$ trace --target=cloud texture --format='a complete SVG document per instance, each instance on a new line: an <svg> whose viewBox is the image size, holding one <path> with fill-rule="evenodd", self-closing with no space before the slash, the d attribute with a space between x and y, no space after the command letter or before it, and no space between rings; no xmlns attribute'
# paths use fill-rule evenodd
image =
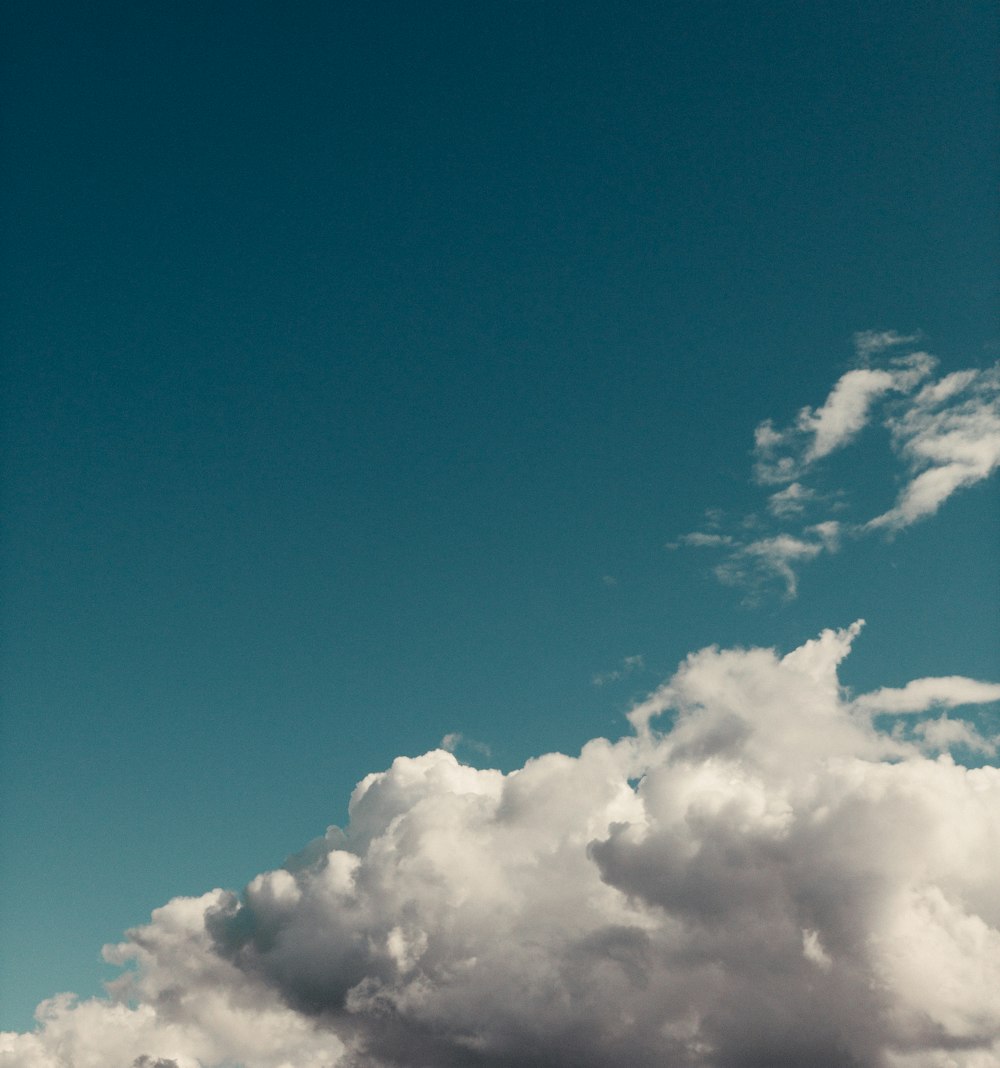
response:
<svg viewBox="0 0 1000 1068"><path fill-rule="evenodd" d="M803 407L789 425L779 428L769 418L757 426L754 435L754 482L769 489L762 515L746 515L732 532L724 531L716 510L712 531L682 535L667 548L684 546L725 550L724 560L713 569L720 581L757 590L780 584L787 599L796 596L799 568L822 553L837 552L844 538L865 537L877 532L895 533L934 514L951 495L990 477L1000 465L1000 365L956 371L935 379L939 361L922 350L889 357L882 355L918 340L888 331L857 333L854 339L857 366L843 373L819 408ZM864 430L877 420L889 434L889 449L900 467L895 503L872 518L848 521L840 514L850 505L842 488L819 490L810 484L830 455L854 444ZM859 461L873 468L885 467L885 456Z"/></svg>
<svg viewBox="0 0 1000 1068"><path fill-rule="evenodd" d="M838 683L837 670L860 626L821 634L784 657L769 649L701 650L630 713L634 734L615 742L593 740L575 757L549 753L508 774L464 766L443 749L396 762L357 785L346 831L333 828L280 869L255 877L241 897L225 891L171 901L105 955L126 968L104 998L80 1002L63 995L41 1005L36 1033L0 1035L3 1068L296 1068L554 1066L965 1068L1000 1067L1000 769L924 756L920 708L996 700L997 687L958 678L923 680L851 700ZM906 715L906 729L876 729L872 716Z"/></svg>

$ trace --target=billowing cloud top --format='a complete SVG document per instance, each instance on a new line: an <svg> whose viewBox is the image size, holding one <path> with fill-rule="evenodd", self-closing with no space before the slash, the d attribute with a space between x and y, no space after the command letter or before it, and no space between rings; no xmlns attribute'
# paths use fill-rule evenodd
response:
<svg viewBox="0 0 1000 1068"><path fill-rule="evenodd" d="M57 996L40 1007L36 1033L0 1035L3 1068L292 1068L566 1066L965 1068L1000 1067L1000 768L965 766L933 749L980 736L967 721L922 719L920 709L997 700L998 687L952 676L849 699L838 683L837 670L860 626L825 633L783 657L768 649L702 650L630 713L635 733L615 743L594 739L575 757L549 753L508 774L465 766L444 750L396 760L388 771L367 776L353 793L347 830L331 829L280 869L257 876L240 896L222 891L172 900L105 954L126 969L103 1000Z"/></svg>

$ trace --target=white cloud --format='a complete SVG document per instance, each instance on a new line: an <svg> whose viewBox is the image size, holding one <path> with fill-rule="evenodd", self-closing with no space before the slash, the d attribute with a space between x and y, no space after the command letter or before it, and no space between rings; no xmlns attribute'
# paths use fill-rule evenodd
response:
<svg viewBox="0 0 1000 1068"><path fill-rule="evenodd" d="M866 332L855 336L856 351L863 365L844 372L819 408L803 407L791 424L779 429L767 418L754 431L754 481L763 486L782 486L767 495L765 513L753 512L730 524L732 534L722 529L722 512L715 511L708 531L691 532L668 544L668 548L692 547L727 550L713 572L723 583L749 587L751 602L769 581L778 580L787 599L796 597L800 567L824 552L836 552L843 536L859 538L881 531L893 533L935 513L950 496L991 476L1000 465L1000 363L985 369L964 369L933 379L937 358L921 351L883 359L880 367L871 364L877 354L918 339L889 331ZM893 455L904 464L905 478L894 505L872 519L848 521L843 514L849 503L843 489L826 487L821 492L804 480L819 474L818 462L853 442L865 427L877 420L889 430ZM806 512L814 519L825 513L842 515L839 523L829 519L804 527ZM879 462L867 457L863 462L869 468Z"/></svg>
<svg viewBox="0 0 1000 1068"><path fill-rule="evenodd" d="M848 442L866 425L871 406L876 399L894 387L894 376L885 370L858 369L847 372L838 382L822 407L815 411L806 408L799 416L798 428L812 435L812 440L806 451L804 459L807 463L827 455Z"/></svg>
<svg viewBox="0 0 1000 1068"><path fill-rule="evenodd" d="M936 512L942 503L958 490L972 485L990 476L1000 464L1000 363L986 370L957 372L925 387L907 410L889 420L895 448L908 465L911 474L894 507L869 522L867 528L898 530Z"/></svg>
<svg viewBox="0 0 1000 1068"><path fill-rule="evenodd" d="M919 352L891 360L885 368L860 367L847 371L834 386L823 405L816 409L807 406L801 409L794 423L783 431L776 430L771 420L764 421L755 430L755 479L762 484L790 482L799 478L817 461L850 443L869 422L875 402L888 393L909 393L932 372L937 360L925 353Z"/></svg>
<svg viewBox="0 0 1000 1068"><path fill-rule="evenodd" d="M824 971L828 971L832 966L832 960L823 947L817 932L813 930L803 930L803 955L809 960Z"/></svg>
<svg viewBox="0 0 1000 1068"><path fill-rule="evenodd" d="M716 575L723 582L734 585L750 585L755 580L765 582L776 577L783 584L786 598L791 599L797 595L797 565L815 558L823 552L835 552L839 545L839 525L834 520L808 527L804 532L806 538L783 534L756 540L740 547L716 568Z"/></svg>
<svg viewBox="0 0 1000 1068"><path fill-rule="evenodd" d="M868 712L900 713L921 712L936 706L951 708L968 704L981 704L1000 700L1000 684L987 683L959 676L924 678L910 681L904 688L884 688L859 696L854 702L855 706Z"/></svg>
<svg viewBox="0 0 1000 1068"><path fill-rule="evenodd" d="M487 757L491 755L490 747L485 743L467 737L461 732L448 732L441 740L439 747L447 752L454 753L460 749L475 751Z"/></svg>
<svg viewBox="0 0 1000 1068"><path fill-rule="evenodd" d="M804 511L807 503L815 499L816 495L815 491L797 482L793 482L785 488L770 495L768 499L768 509L772 515L781 518L799 515Z"/></svg>
<svg viewBox="0 0 1000 1068"><path fill-rule="evenodd" d="M731 544L733 540L731 536L715 533L693 532L682 536L679 540L682 544L695 547L716 547Z"/></svg>
<svg viewBox="0 0 1000 1068"><path fill-rule="evenodd" d="M985 738L977 728L964 721L951 719L945 714L936 719L921 721L914 726L914 733L922 739L922 747L931 752L945 752L959 746L967 748L971 751L991 755L997 753L997 743L995 739Z"/></svg>
<svg viewBox="0 0 1000 1068"><path fill-rule="evenodd" d="M720 580L734 584L745 583L750 569L754 567L761 572L779 577L784 582L786 597L793 598L797 593L797 575L793 565L813 558L823 551L823 545L817 542L810 542L785 534L755 541L745 546L725 563L715 570Z"/></svg>
<svg viewBox="0 0 1000 1068"><path fill-rule="evenodd" d="M919 335L901 335L892 330L880 331L857 331L853 337L855 351L860 358L865 359L875 354L895 346L910 344L919 340Z"/></svg>
<svg viewBox="0 0 1000 1068"><path fill-rule="evenodd" d="M1000 769L926 758L917 743L877 730L864 700L846 701L836 676L860 625L824 634L783 657L768 649L700 650L630 715L637 732L615 743L595 739L576 757L548 754L511 773L469 768L445 750L397 760L388 771L367 776L353 793L347 831L332 829L284 868L254 878L241 899L222 891L169 903L107 954L133 966L102 1000L47 1002L36 1034L0 1036L0 1066L13 1068L189 1068L381 1068L416 1065L473 1068L501 1065L712 1068L884 1065L896 1068L999 1068L1000 1056ZM905 695L898 708L984 691L952 679L874 693ZM951 728L927 726L921 738L940 741Z"/></svg>

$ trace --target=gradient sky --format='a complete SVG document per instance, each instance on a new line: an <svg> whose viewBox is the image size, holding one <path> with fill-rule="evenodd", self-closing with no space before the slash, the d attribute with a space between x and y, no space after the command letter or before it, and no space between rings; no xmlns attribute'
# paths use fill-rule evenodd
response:
<svg viewBox="0 0 1000 1068"><path fill-rule="evenodd" d="M3 496L3 962L0 1027L28 1028L35 1003L61 989L93 994L110 973L98 950L171 896L240 885L345 817L350 789L363 775L460 732L459 757L501 768L627 730L624 713L693 650L712 643L793 647L825 627L869 621L842 676L857 691L928 675L1000 676L1000 517L995 482L977 482L898 534L856 538L802 566L796 595L717 582L713 554L677 542L721 508L720 530L761 509L767 492L753 481L754 430L766 418L787 427L855 365L855 333L894 330L940 360L938 374L990 367L1000 354L996 296L996 10L983 2L522 4L68 4L16 2L4 9ZM890 509L904 474L877 419L826 472L861 521Z"/></svg>

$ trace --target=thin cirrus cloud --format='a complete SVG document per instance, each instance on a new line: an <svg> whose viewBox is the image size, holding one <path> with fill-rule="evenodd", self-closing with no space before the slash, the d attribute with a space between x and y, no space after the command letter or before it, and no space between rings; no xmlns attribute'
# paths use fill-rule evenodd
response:
<svg viewBox="0 0 1000 1068"><path fill-rule="evenodd" d="M644 657L640 654L623 657L618 667L608 671L594 674L591 680L594 686L604 686L623 679L645 666Z"/></svg>
<svg viewBox="0 0 1000 1068"><path fill-rule="evenodd" d="M816 497L816 491L807 487L796 481L791 483L785 488L770 495L768 499L767 506L772 515L781 518L800 515Z"/></svg>
<svg viewBox="0 0 1000 1068"><path fill-rule="evenodd" d="M783 534L759 539L737 547L723 563L717 566L715 572L720 581L733 585L745 585L750 575L755 573L764 581L776 575L784 584L786 596L790 598L797 596L797 565L814 558L824 551L835 552L840 544L840 525L835 521L829 520L805 529L802 536Z"/></svg>
<svg viewBox="0 0 1000 1068"><path fill-rule="evenodd" d="M0 1035L3 1068L347 1068L536 1066L730 1068L855 1065L874 1068L997 1068L1000 1057L1000 768L962 766L946 752L977 737L964 720L928 719L923 708L996 701L1000 687L964 678L923 679L849 700L836 674L861 625L820 634L783 657L770 649L702 649L629 714L634 732L614 743L596 738L575 757L549 753L508 774L465 766L444 750L396 760L389 770L367 776L353 792L347 829L333 828L278 870L257 875L241 896L221 890L172 900L104 956L125 969L104 998L78 1001L64 994L42 1004L35 1033Z"/></svg>
<svg viewBox="0 0 1000 1068"><path fill-rule="evenodd" d="M935 378L938 359L922 351L891 355L919 339L889 331L867 331L854 336L857 366L842 374L820 407L803 407L791 424L778 428L770 418L757 425L754 436L753 482L770 489L761 515L746 516L733 532L723 531L716 517L713 531L684 534L666 547L724 548L726 555L714 572L721 582L747 587L753 596L777 582L788 599L796 596L800 566L824 553L837 552L845 538L865 537L878 532L893 534L935 513L954 493L990 477L1000 464L1000 363L984 369L966 369ZM865 428L878 420L889 432L890 453L901 467L902 485L892 506L869 519L851 522L833 517L846 507L843 489L810 485L827 457L854 444ZM749 539L738 532L749 529L755 536Z"/></svg>

